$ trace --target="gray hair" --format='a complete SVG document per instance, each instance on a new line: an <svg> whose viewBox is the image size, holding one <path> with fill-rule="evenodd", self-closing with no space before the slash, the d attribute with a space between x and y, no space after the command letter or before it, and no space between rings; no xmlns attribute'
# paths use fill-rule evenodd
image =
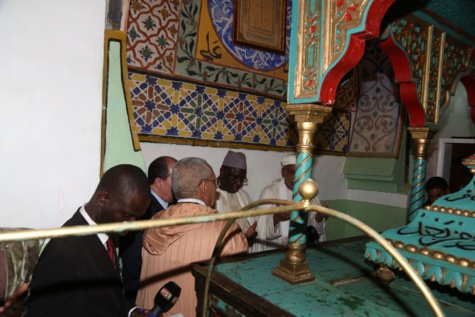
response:
<svg viewBox="0 0 475 317"><path fill-rule="evenodd" d="M171 177L172 179L172 187L173 193L176 199L193 198L197 198L198 194L198 188L201 182L205 179L209 179L213 172L211 166L203 159L195 157L190 157L179 160L174 166Z"/></svg>

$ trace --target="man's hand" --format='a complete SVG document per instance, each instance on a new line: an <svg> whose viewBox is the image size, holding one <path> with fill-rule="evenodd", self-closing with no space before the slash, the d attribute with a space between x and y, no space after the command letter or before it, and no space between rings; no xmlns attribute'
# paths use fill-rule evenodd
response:
<svg viewBox="0 0 475 317"><path fill-rule="evenodd" d="M258 234L259 233L255 230L257 225L257 221L255 221L248 229L245 234L246 237L248 241L253 240Z"/></svg>
<svg viewBox="0 0 475 317"><path fill-rule="evenodd" d="M9 297L6 301L3 306L0 306L0 317L14 317L21 316L23 312L25 305L23 300L27 293L28 287L28 283L23 283L16 291L16 292Z"/></svg>
<svg viewBox="0 0 475 317"><path fill-rule="evenodd" d="M286 213L282 213L274 214L273 216L274 226L275 226L282 221L290 220L290 218L291 212L284 212Z"/></svg>
<svg viewBox="0 0 475 317"><path fill-rule="evenodd" d="M321 223L325 217L326 216L319 214L317 211L315 215L315 221L316 219L317 223ZM323 207L327 208L329 204L329 201L326 201L323 205Z"/></svg>

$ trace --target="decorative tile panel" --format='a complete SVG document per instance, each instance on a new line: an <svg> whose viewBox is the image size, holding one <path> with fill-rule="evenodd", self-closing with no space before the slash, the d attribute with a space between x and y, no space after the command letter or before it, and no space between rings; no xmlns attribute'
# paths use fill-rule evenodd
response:
<svg viewBox="0 0 475 317"><path fill-rule="evenodd" d="M238 49L230 43L223 44L223 35L229 36L231 29L229 25L224 33L216 29L218 20L211 17L211 12L225 11L226 15L220 20L232 25L232 20L234 1L226 0L215 0L211 2L198 0L131 0L129 16L127 59L131 84L131 95L136 122L142 136L163 137L167 140L196 140L216 142L235 142L245 144L279 147L290 147L288 136L289 119L283 107L287 91L288 55L278 57L243 47L238 48L245 54L246 50L253 51L255 56L263 56L269 64L266 69L261 67L262 63L237 60L230 50ZM287 28L287 45L290 40L290 31L291 1L288 1Z"/></svg>
<svg viewBox="0 0 475 317"><path fill-rule="evenodd" d="M348 151L351 117L350 113L341 111L334 109L318 129L314 141L315 147L317 151L327 151L332 152L345 153Z"/></svg>
<svg viewBox="0 0 475 317"><path fill-rule="evenodd" d="M288 131L289 119L285 111L283 102L265 97L183 82L130 72L129 77L132 85L131 89L133 108L135 119L140 128L140 135L163 136L175 138L186 138L222 142L232 142L264 146L291 147L288 137Z"/></svg>
<svg viewBox="0 0 475 317"><path fill-rule="evenodd" d="M131 0L128 22L127 63L130 67L153 73L173 73L176 61L175 57L178 38L179 9L181 4L179 0L143 0L139 1Z"/></svg>

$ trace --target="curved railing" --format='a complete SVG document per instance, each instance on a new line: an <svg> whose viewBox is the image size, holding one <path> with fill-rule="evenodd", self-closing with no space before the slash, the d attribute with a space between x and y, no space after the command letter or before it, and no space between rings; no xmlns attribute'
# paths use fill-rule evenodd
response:
<svg viewBox="0 0 475 317"><path fill-rule="evenodd" d="M269 214L271 209L275 213L281 213L298 210L307 212L314 211L318 212L326 216L330 216L339 219L356 227L372 238L384 248L387 252L391 254L413 281L419 289L431 307L436 317L445 316L440 306L430 290L423 280L415 271L405 258L388 242L377 232L373 229L359 220L341 212L321 206L307 206L284 200L268 199L256 201L240 209L245 211L245 217L253 216L257 215L254 211L249 209L262 205L270 204L281 205L287 205L284 207L267 208L265 214ZM211 261L208 267L208 272L206 278L203 305L202 317L206 317L206 312L208 304L208 296L211 277L222 241L228 229L235 219L231 219L223 230L216 244ZM227 213L227 215L238 215L237 211L232 213ZM265 209L257 209L263 211Z"/></svg>
<svg viewBox="0 0 475 317"><path fill-rule="evenodd" d="M341 212L320 206L314 206L308 205L308 201L301 204L284 200L270 199L257 201L244 207L241 211L212 214L204 216L185 217L170 219L149 220L107 224L66 227L51 229L39 229L35 230L31 229L13 231L0 233L0 243L4 242L36 239L45 238L54 238L75 235L87 235L91 234L130 231L193 223L210 222L221 220L229 220L228 224L222 232L216 244L209 267L205 287L205 298L203 308L203 316L206 316L207 303L210 280L211 275L214 269L219 249L226 232L235 219L252 216L260 216L268 214L283 213L298 210L306 212L312 211L316 211L326 216L331 216L346 222L356 227L368 235L385 248L387 252L391 254L414 282L427 300L436 316L445 316L435 298L427 286L402 255L380 235L374 230L360 221ZM267 204L280 205L282 206L262 209L251 209L258 206Z"/></svg>

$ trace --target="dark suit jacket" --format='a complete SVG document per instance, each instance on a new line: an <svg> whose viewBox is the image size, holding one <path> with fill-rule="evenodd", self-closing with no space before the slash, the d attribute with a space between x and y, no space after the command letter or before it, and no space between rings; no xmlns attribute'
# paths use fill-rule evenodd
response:
<svg viewBox="0 0 475 317"><path fill-rule="evenodd" d="M96 234L84 236L75 236L52 239L41 254L34 271L31 285L31 296L28 304L27 317L34 317L56 316L60 317L109 316L128 316L129 310L133 307L124 296L119 271L115 269L104 246ZM86 221L78 211L62 226L87 225Z"/></svg>
<svg viewBox="0 0 475 317"><path fill-rule="evenodd" d="M142 240L144 231L132 231L120 238L120 248L119 255L122 259L122 273L125 295L130 302L134 304L136 299L141 271L142 263ZM151 197L151 201L147 210L143 216L136 220L148 220L158 212L164 210L163 206L159 202L152 194Z"/></svg>

